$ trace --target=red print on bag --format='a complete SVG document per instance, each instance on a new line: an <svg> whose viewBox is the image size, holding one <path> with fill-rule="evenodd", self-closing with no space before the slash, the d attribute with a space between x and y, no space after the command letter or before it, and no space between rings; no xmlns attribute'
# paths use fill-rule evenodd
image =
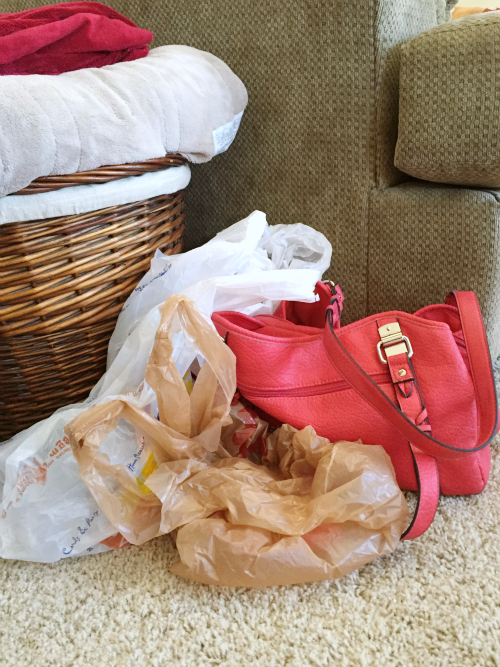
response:
<svg viewBox="0 0 500 667"><path fill-rule="evenodd" d="M45 484L47 477L47 468L42 465L43 464L34 457L32 458L32 464L25 464L20 470L17 482L17 490L21 496L29 486L33 484Z"/></svg>

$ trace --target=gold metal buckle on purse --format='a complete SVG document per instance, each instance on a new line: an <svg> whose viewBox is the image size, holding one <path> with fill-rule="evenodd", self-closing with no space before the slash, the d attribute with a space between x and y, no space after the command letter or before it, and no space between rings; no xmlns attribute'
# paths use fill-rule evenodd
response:
<svg viewBox="0 0 500 667"><path fill-rule="evenodd" d="M378 355L382 363L387 364L387 357L394 356L400 354L407 353L409 357L413 357L413 350L410 342L408 338L402 334L399 323L397 322L393 322L379 327L378 330L381 340L377 345L377 349ZM385 352L386 359L384 359L382 352L382 347Z"/></svg>

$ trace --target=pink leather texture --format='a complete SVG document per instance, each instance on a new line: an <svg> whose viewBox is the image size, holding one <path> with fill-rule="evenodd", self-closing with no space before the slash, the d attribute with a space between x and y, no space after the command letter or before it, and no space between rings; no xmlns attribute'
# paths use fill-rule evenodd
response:
<svg viewBox="0 0 500 667"><path fill-rule="evenodd" d="M412 452L414 459L415 470L418 475L418 501L414 516L409 526L400 538L404 540L416 538L423 534L430 526L436 513L439 501L440 489L439 471L436 459L422 452L410 444L410 448Z"/></svg>
<svg viewBox="0 0 500 667"><path fill-rule="evenodd" d="M420 501L430 516L420 516L411 537L421 534L432 518L439 490L446 495L479 494L486 486L490 467L489 442L497 431L496 394L484 329L476 297L472 292L456 292L448 297L446 304L428 306L413 314L396 311L373 315L344 327L340 327L341 295L331 300L331 288L318 282L319 301L312 304L282 303L273 316L252 317L232 312L213 313L213 322L237 357L237 379L239 392L260 409L280 421L301 428L311 423L319 434L332 441L361 439L364 443L382 445L392 459L400 488L418 490L416 458L424 475ZM410 364L408 354L393 356L387 365L381 362L377 350L380 322L396 321L414 349ZM406 402L398 387L397 370L405 369L407 381L414 372L419 391Z"/></svg>
<svg viewBox="0 0 500 667"><path fill-rule="evenodd" d="M419 493L418 506L410 525L402 535L402 539L413 539L423 534L432 523L438 506L440 493L439 474L436 458L425 453L415 447L409 442L410 447L413 458ZM388 367L394 387L397 400L400 408L407 418L421 430L429 434L432 432L425 403L411 359L407 352L387 357ZM393 323L395 318L381 318L376 321L379 327Z"/></svg>

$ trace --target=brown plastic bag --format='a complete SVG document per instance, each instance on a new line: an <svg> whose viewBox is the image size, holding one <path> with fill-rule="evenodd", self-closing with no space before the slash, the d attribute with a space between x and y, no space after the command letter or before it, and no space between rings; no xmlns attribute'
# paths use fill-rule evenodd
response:
<svg viewBox="0 0 500 667"><path fill-rule="evenodd" d="M180 295L170 297L161 308L161 320L147 367L145 379L157 395L160 422L127 400L114 400L102 405L96 406L81 414L65 428L70 441L82 478L104 513L121 534L132 544L141 544L163 533L160 527L161 502L151 491L147 483L149 476L161 463L184 459L192 462L195 470L206 463L230 456L220 444L222 427L231 423L229 412L236 386L235 369L235 357L219 336L208 318L202 314L188 298ZM107 437L117 426L121 419L134 427L143 443L144 476L136 477L124 463L112 464L108 455L98 450ZM193 348L192 356L198 352L206 361L199 373L193 391L189 393L172 357L173 346L171 336L180 332Z"/></svg>
<svg viewBox="0 0 500 667"><path fill-rule="evenodd" d="M242 459L227 459L201 469L194 469L188 461L162 464L148 480L151 488L162 500L162 531L169 532L179 528L176 539L180 560L171 570L178 575L204 583L238 586L261 586L302 583L336 578L356 569L380 555L390 553L396 548L409 516L405 499L398 486L390 459L382 447L345 442L331 444L308 427L299 432L289 426L283 426L270 437L276 456L277 469L271 470Z"/></svg>
<svg viewBox="0 0 500 667"><path fill-rule="evenodd" d="M231 404L230 415L231 423L222 429L221 438L221 443L226 451L228 451L232 456L246 458L255 462L262 463L262 456L267 448L266 441L268 433L269 427L268 423L261 419L256 412L252 409L250 405L241 403L239 394L236 394Z"/></svg>
<svg viewBox="0 0 500 667"><path fill-rule="evenodd" d="M158 395L160 422L123 399L90 409L66 427L83 479L106 515L128 541L137 545L162 533L175 532L180 559L171 570L181 576L200 582L236 586L262 586L317 581L341 576L396 548L408 519L408 508L397 484L390 459L381 447L345 442L331 444L308 427L299 432L286 425L268 436L267 425L248 408L232 400L235 389L235 357L203 315L185 297L171 297L162 308L162 317L145 378ZM99 447L121 418L134 425L153 459L147 477L138 481L124 465L113 465ZM180 328L205 359L190 396L172 358L170 335ZM236 457L249 450L254 461Z"/></svg>

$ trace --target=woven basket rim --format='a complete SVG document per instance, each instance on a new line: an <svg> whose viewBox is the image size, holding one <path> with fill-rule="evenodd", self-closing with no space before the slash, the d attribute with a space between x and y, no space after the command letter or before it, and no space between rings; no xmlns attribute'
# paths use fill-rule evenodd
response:
<svg viewBox="0 0 500 667"><path fill-rule="evenodd" d="M138 162L116 165L106 165L87 171L77 172L72 174L43 176L33 180L30 184L13 194L22 195L37 194L85 184L105 183L133 176L137 176L147 173L168 169L186 164L188 160L180 154L167 154L166 156Z"/></svg>

